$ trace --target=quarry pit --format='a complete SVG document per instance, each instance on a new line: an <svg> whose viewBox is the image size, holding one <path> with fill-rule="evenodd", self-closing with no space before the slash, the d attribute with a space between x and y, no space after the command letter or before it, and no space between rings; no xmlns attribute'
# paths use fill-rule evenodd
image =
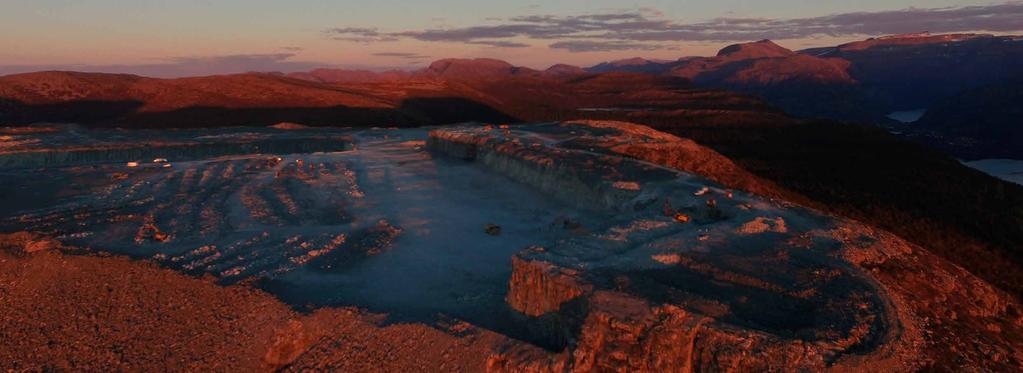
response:
<svg viewBox="0 0 1023 373"><path fill-rule="evenodd" d="M455 320L507 337L510 342L488 358L488 369L553 371L591 366L662 370L724 367L813 369L864 364L913 367L925 347L921 305L906 297L909 291L870 270L872 263L904 261L907 268L938 260L887 234L776 199L751 194L730 172L700 176L663 162L655 153L691 148L691 143L639 126L621 123L589 122L501 126L470 124L413 129L267 128L162 131L72 130L26 134L0 149L0 188L9 199L0 208L0 232L28 231L55 239L68 255L122 255L195 277L210 277L223 286L253 286L304 314L331 307L348 307L386 316L386 323L442 324ZM709 152L689 167L731 170L728 162ZM962 269L940 267L938 278L958 278Z"/></svg>

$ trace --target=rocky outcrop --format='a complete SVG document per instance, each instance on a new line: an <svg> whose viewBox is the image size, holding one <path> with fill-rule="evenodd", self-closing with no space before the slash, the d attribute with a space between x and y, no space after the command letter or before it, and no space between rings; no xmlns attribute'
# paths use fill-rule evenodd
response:
<svg viewBox="0 0 1023 373"><path fill-rule="evenodd" d="M45 251L60 249L62 245L59 241L47 236L30 232L15 232L13 233L0 233L0 250L15 255L22 255Z"/></svg>
<svg viewBox="0 0 1023 373"><path fill-rule="evenodd" d="M512 260L512 273L509 285L509 292L506 298L508 304L514 309L526 315L535 317L557 311L566 303L592 290L592 286L580 281L578 271L559 267L549 263L538 261L531 261L515 256Z"/></svg>
<svg viewBox="0 0 1023 373"><path fill-rule="evenodd" d="M522 183L529 185L575 206L588 209L595 208L618 210L632 210L635 206L652 203L641 191L614 188L614 184L620 181L610 165L598 161L603 155L572 152L549 152L543 147L541 138L519 138L511 136L512 131L501 131L481 126L478 131L432 131L426 146L434 151L466 160L473 160Z"/></svg>
<svg viewBox="0 0 1023 373"><path fill-rule="evenodd" d="M610 145L610 149L617 154L653 163L674 169L704 176L731 188L739 189L766 196L777 197L784 195L780 188L765 180L759 178L737 165L733 161L711 149L698 144L694 141L654 130L648 127L625 122L584 120L571 122L599 128L608 128L622 131L626 135L618 137L618 142ZM640 137L644 140L637 141L636 137Z"/></svg>
<svg viewBox="0 0 1023 373"><path fill-rule="evenodd" d="M275 369L279 369L292 363L300 356L308 350L321 336L317 331L309 330L300 320L291 320L281 327L276 331L272 341L263 357L263 361Z"/></svg>
<svg viewBox="0 0 1023 373"><path fill-rule="evenodd" d="M751 234L759 234L772 232L775 233L788 233L784 219L778 218L758 217L744 224L737 229L735 233L748 235Z"/></svg>
<svg viewBox="0 0 1023 373"><path fill-rule="evenodd" d="M653 306L641 299L619 293L599 291L589 299L589 311L574 349L546 359L521 359L521 351L506 352L492 356L488 363L490 371L570 372L623 371L634 372L735 371L820 370L826 367L824 355L810 345L796 341L781 343L771 336L753 331L723 328L712 319L674 306Z"/></svg>

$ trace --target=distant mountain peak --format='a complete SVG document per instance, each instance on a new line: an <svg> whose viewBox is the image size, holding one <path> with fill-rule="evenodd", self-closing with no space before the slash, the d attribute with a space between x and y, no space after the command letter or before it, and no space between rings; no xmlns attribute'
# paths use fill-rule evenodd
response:
<svg viewBox="0 0 1023 373"><path fill-rule="evenodd" d="M422 75L450 78L474 78L515 75L537 73L537 71L522 67L518 67L502 60L487 58L465 59L450 58L436 61L432 63L426 68L416 73Z"/></svg>
<svg viewBox="0 0 1023 373"><path fill-rule="evenodd" d="M586 70L578 66L571 65L565 64L556 64L543 71L547 74L554 75L574 75L583 74L587 73Z"/></svg>
<svg viewBox="0 0 1023 373"><path fill-rule="evenodd" d="M989 34L965 33L947 34L935 34L924 32L890 35L853 42L838 46L838 49L845 51L857 51L879 46L895 46L918 45L958 42L982 38L992 38L996 36Z"/></svg>
<svg viewBox="0 0 1023 373"><path fill-rule="evenodd" d="M455 65L468 65L505 68L513 68L514 66L506 61L490 58L475 58L471 59L455 58L445 58L433 62L427 69L437 70L446 68Z"/></svg>
<svg viewBox="0 0 1023 373"><path fill-rule="evenodd" d="M639 57L634 57L632 58L622 59L609 62L609 64L617 66L629 66L642 65L652 63L654 63L654 61Z"/></svg>
<svg viewBox="0 0 1023 373"><path fill-rule="evenodd" d="M781 57L787 57L796 53L767 39L756 41L757 42L743 43L730 45L720 50L717 56L738 59L764 58Z"/></svg>
<svg viewBox="0 0 1023 373"><path fill-rule="evenodd" d="M662 73L670 69L670 64L677 61L649 59L638 57L623 59L606 62L584 69L590 72L607 72L618 71L648 73Z"/></svg>

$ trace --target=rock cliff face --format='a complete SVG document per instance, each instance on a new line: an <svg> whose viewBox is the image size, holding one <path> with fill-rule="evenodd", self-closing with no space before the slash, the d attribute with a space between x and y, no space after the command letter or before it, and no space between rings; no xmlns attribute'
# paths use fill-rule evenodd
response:
<svg viewBox="0 0 1023 373"><path fill-rule="evenodd" d="M508 304L514 309L528 316L536 317L557 311L566 303L592 290L592 285L580 283L577 271L565 268L561 268L549 263L536 261L527 261L516 256L512 258L512 272L507 299Z"/></svg>
<svg viewBox="0 0 1023 373"><path fill-rule="evenodd" d="M590 298L590 312L584 323L573 351L551 359L517 359L516 353L497 355L489 360L489 368L494 371L572 371L581 372L604 371L667 372L698 371L724 371L821 370L827 367L822 356L810 346L797 341L781 343L770 335L744 330L736 330L715 326L714 319L673 306L654 306L640 299L613 292L597 292Z"/></svg>
<svg viewBox="0 0 1023 373"><path fill-rule="evenodd" d="M613 187L618 175L612 165L597 161L609 155L574 152L552 153L543 146L544 138L537 136L518 139L448 131L436 131L431 133L427 145L435 150L461 158L478 162L517 181L531 186L580 208L609 209L615 211L628 211L638 204L651 203L647 198L637 191Z"/></svg>
<svg viewBox="0 0 1023 373"><path fill-rule="evenodd" d="M634 185L637 197L623 204L592 204L593 212L615 208L619 216L606 226L587 227L588 232L565 237L548 247L527 249L514 257L507 304L538 326L534 333L562 338L564 350L554 352L523 344L510 344L487 361L490 371L580 372L599 371L682 371L859 370L904 371L955 366L963 369L1018 370L1023 324L1015 300L962 270L888 233L790 205L769 202L695 179L677 179L644 169L647 176ZM617 180L632 180L645 165L599 155L613 154L623 138L635 146L672 144L670 136L621 123L592 123L528 128L439 130L431 134L431 147L513 177L527 173L485 161L496 154L521 161L520 168L545 169L551 164L570 162L584 165L583 171L613 168L612 177L586 180L592 191ZM574 185L578 175L547 170L530 185ZM582 193L551 196L575 202ZM541 163L535 158L539 148L548 148ZM693 220L672 219L679 212ZM983 338L964 337L982 331Z"/></svg>

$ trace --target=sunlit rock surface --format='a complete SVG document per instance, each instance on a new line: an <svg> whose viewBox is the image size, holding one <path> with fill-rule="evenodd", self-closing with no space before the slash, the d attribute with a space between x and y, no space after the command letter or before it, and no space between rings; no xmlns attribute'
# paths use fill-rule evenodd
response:
<svg viewBox="0 0 1023 373"><path fill-rule="evenodd" d="M303 311L330 306L354 306L401 321L434 324L456 319L510 338L486 357L488 369L499 371L730 371L851 369L910 370L932 367L1002 370L1019 368L1021 317L1015 301L959 268L889 234L763 196L777 196L777 190L713 152L690 141L626 123L590 122L499 126L468 125L421 129L231 129L151 132L58 130L20 133L8 139L0 153L0 187L6 198L0 209L0 231L28 231L4 249L25 256L46 242L46 249L86 255L112 253L143 259L190 275L211 276L223 284L250 284ZM283 347L264 358L276 365L303 360L303 352L328 357L331 349L305 337L310 331L295 327L277 337Z"/></svg>

